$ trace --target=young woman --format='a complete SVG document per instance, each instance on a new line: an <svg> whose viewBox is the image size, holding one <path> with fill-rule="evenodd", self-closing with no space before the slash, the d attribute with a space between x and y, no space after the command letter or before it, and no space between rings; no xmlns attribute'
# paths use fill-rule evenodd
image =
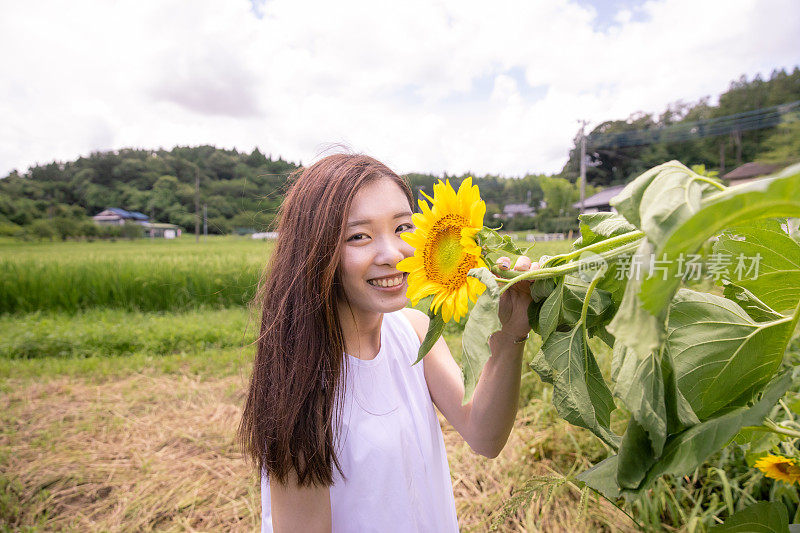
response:
<svg viewBox="0 0 800 533"><path fill-rule="evenodd" d="M412 366L429 322L424 313L406 307L406 274L397 269L398 262L414 253L400 236L412 229L412 194L405 182L383 164L367 156L338 154L327 157L300 172L281 207L278 239L259 290L262 316L254 366L238 435L244 450L262 476L262 532L371 531L458 531L458 526L445 448L434 404L477 454L496 457L507 441L517 410L523 348L529 329L526 310L530 301L529 284L520 283L502 296L500 310L502 329L490 339L491 354L470 402L462 406L463 388L460 370L441 338L419 365ZM515 269L531 269L530 261L521 257Z"/></svg>

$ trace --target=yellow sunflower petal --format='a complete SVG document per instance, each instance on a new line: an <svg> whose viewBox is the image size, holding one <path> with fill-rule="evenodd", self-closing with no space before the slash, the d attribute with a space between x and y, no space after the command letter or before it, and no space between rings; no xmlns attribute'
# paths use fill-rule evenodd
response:
<svg viewBox="0 0 800 533"><path fill-rule="evenodd" d="M426 241L427 236L425 230L411 233L404 233L401 235L401 239L413 247L416 248L423 246Z"/></svg>
<svg viewBox="0 0 800 533"><path fill-rule="evenodd" d="M468 291L471 297L473 297L477 301L477 297L485 291L486 287L484 284L477 279L472 277L468 277L467 280Z"/></svg>
<svg viewBox="0 0 800 533"><path fill-rule="evenodd" d="M412 272L417 269L423 267L421 259L415 256L411 256L402 260L397 263L396 268L401 271L406 272Z"/></svg>
<svg viewBox="0 0 800 533"><path fill-rule="evenodd" d="M460 244L463 248L465 253L477 256L481 256L481 248L475 243L474 236L478 230L474 228L465 227L461 229L461 233Z"/></svg>
<svg viewBox="0 0 800 533"><path fill-rule="evenodd" d="M466 315L468 311L469 301L469 295L466 284L458 289L458 294L456 300L456 313L459 317L459 318Z"/></svg>
<svg viewBox="0 0 800 533"><path fill-rule="evenodd" d="M474 226L479 227L483 226L483 220L485 215L486 207L485 202L481 201L477 201L471 205L471 210L469 218L470 224Z"/></svg>
<svg viewBox="0 0 800 533"><path fill-rule="evenodd" d="M429 283L428 284L417 286L413 292L409 291L407 295L411 299L416 299L417 301L428 296L432 294L436 294L439 287L435 284Z"/></svg>
<svg viewBox="0 0 800 533"><path fill-rule="evenodd" d="M422 200L418 200L419 206L420 204L421 213L425 219L429 219L431 215L431 209L428 204L428 203Z"/></svg>

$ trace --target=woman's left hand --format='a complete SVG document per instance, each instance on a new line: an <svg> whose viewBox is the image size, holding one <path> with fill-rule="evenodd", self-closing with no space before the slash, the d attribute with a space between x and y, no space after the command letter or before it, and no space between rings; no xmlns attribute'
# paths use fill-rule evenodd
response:
<svg viewBox="0 0 800 533"><path fill-rule="evenodd" d="M501 323L503 332L516 338L524 338L530 331L527 311L532 299L530 292L532 281L522 281L517 283L501 295L499 303L498 316ZM519 256L513 270L522 272L539 269L539 265L526 256ZM497 261L498 266L503 270L507 270L510 265L510 258L501 256Z"/></svg>

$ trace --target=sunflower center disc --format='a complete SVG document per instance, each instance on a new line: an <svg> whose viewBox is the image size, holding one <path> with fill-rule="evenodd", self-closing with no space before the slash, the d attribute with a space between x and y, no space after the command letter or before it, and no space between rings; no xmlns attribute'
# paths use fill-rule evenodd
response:
<svg viewBox="0 0 800 533"><path fill-rule="evenodd" d="M423 254L425 270L428 278L436 281L453 289L460 287L464 282L468 272L476 263L475 257L465 253L461 243L461 229L469 223L460 215L448 214L437 221L430 230L430 237Z"/></svg>

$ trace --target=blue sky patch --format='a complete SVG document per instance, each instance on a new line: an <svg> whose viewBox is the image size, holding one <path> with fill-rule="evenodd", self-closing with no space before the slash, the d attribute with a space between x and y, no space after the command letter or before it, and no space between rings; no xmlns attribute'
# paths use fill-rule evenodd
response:
<svg viewBox="0 0 800 533"><path fill-rule="evenodd" d="M649 18L642 8L644 0L577 0L577 3L583 6L591 6L597 14L592 27L597 31L605 32L611 27L620 25L615 19L616 15L623 10L628 10L632 13L631 21L636 22L641 22L645 21Z"/></svg>

